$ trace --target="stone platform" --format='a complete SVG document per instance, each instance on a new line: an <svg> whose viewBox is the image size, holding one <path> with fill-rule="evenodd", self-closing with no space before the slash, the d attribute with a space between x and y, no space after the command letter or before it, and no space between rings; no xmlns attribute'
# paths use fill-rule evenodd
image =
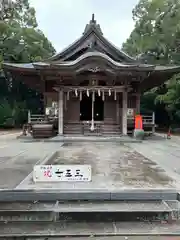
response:
<svg viewBox="0 0 180 240"><path fill-rule="evenodd" d="M179 179L178 175L174 173L170 175L161 168L164 164L160 164L144 154L139 154L140 150L136 150L135 147L148 146L148 151L152 152L151 145L170 144L168 142L159 140L157 141L145 141L141 144L135 143L125 143L114 141L94 141L40 142L22 142L18 139L11 141L0 140L3 148L1 150L1 164L0 187L9 189L0 189L0 237L9 239L13 237L19 238L24 237L28 239L37 238L48 238L70 236L88 237L97 236L102 237L106 235L113 236L118 236L119 240L121 235L131 237L134 235L144 235L147 240L148 236L163 235L179 235L179 195L177 186L179 186ZM32 180L32 169L35 164L90 164L92 167L92 182L82 182L34 183ZM165 216L166 222L156 222L157 215L163 221ZM143 221L144 217L150 217L151 221ZM138 218L133 221L134 217Z"/></svg>
<svg viewBox="0 0 180 240"><path fill-rule="evenodd" d="M176 180L168 176L164 170L154 162L140 154L124 144L116 142L65 142L59 150L53 153L52 157L43 162L43 164L53 165L70 164L90 164L92 167L92 182L68 182L34 183L33 180L32 173L19 184L16 188L16 190L27 190L39 192L39 191L46 192L52 191L61 194L61 197L65 196L69 196L69 199L76 197L75 198L111 199L132 199L132 197L139 199L170 199L174 200L177 199Z"/></svg>
<svg viewBox="0 0 180 240"><path fill-rule="evenodd" d="M164 145L163 152L165 151L166 145L172 143L161 139L143 141L143 143L124 143L116 141L81 141L49 142L40 141L36 142L21 141L20 139L3 138L1 140L1 148L0 189L7 189L11 192L1 191L0 195L9 198L17 196L20 198L24 195L29 196L47 198L47 199L60 197L65 199L70 198L80 199L84 198L97 199L132 199L133 196L136 199L143 199L145 195L149 198L154 195L154 199L177 199L177 192L179 192L180 178L178 174L168 170L166 166L167 161L164 156L160 163L150 156L144 157L147 153L154 153L151 144L156 150L158 146ZM32 172L34 164L89 164L93 167L92 178L92 182L78 182L38 183L35 184L32 180ZM147 151L140 154L141 147ZM163 155L158 151L158 155L159 159ZM173 144L173 152L175 148L174 142ZM175 157L171 156L172 162ZM170 147L167 146L170 154ZM179 144L176 144L179 148Z"/></svg>

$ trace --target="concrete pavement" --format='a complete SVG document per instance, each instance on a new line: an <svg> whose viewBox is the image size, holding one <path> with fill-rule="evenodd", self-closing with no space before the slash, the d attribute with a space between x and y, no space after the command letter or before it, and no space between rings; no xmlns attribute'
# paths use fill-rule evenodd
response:
<svg viewBox="0 0 180 240"><path fill-rule="evenodd" d="M33 170L33 166L40 160L44 158L49 154L60 148L58 147L61 145L58 143L53 144L49 143L38 142L28 143L21 142L16 138L20 133L10 133L8 134L0 135L0 189L9 188L14 188Z"/></svg>
<svg viewBox="0 0 180 240"><path fill-rule="evenodd" d="M96 189L99 186L106 188L112 187L116 189L118 183L114 184L109 178L111 174L110 168L114 168L115 173L111 176L119 181L118 186L122 188L123 186L122 174L128 173L125 178L127 183L128 176L134 174L134 171L128 171L126 166L130 164L131 160L133 165L133 159L123 158L130 153L126 151L128 147L131 154L135 151L141 154L137 156L133 155L135 157L134 164L136 161L136 164L131 166L131 170L137 168L142 167L140 163L137 163L139 157L143 163L143 160L142 156L156 163L167 172L170 177L176 181L175 187L180 188L180 137L175 137L170 140L163 138L146 140L141 143L126 143L127 148L120 146L120 143L99 143L89 143L90 147L87 148L87 143L83 146L78 141L76 150L70 145L65 152L61 147L62 143L56 142L23 142L16 138L20 133L12 133L0 135L0 188L12 188L16 187L21 183L25 183L24 179L32 172L34 164L43 159L49 154L59 150L61 153L61 157L65 163L71 163L71 161L77 160L79 155L82 161L85 161L87 154L90 154L90 158L86 161L95 162L99 168L99 176L104 176L104 180L100 183L96 184ZM116 170L119 163L124 170L119 176ZM142 168L141 173L146 175L150 174ZM156 182L151 181L150 180L152 186ZM32 182L29 183L33 189ZM48 187L45 183L44 187ZM140 184L143 178L141 177ZM99 181L101 180L98 176ZM83 151L85 152L83 156Z"/></svg>
<svg viewBox="0 0 180 240"><path fill-rule="evenodd" d="M163 168L168 174L172 178L177 180L176 188L180 189L180 141L180 137L174 137L173 135L172 139L167 139L164 137L156 139L157 138L148 139L144 141L140 144L132 143L130 143L127 145L147 158L153 161ZM164 136L162 135L157 135L160 136Z"/></svg>
<svg viewBox="0 0 180 240"><path fill-rule="evenodd" d="M62 148L60 148L57 156L50 164L54 165L69 164L89 164L92 168L92 182L59 182L53 183L53 188L63 191L74 191L91 190L95 191L99 190L108 191L118 191L132 189L171 189L175 188L173 179L170 178L166 173L150 160L145 157L126 145L115 142L74 142L70 143L65 143ZM52 189L52 183L34 183L31 176L18 186L17 189Z"/></svg>

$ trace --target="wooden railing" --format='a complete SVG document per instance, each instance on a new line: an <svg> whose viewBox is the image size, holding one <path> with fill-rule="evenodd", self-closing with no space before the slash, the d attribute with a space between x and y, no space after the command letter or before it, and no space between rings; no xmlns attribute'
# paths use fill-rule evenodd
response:
<svg viewBox="0 0 180 240"><path fill-rule="evenodd" d="M155 123L155 115L153 111L152 115L142 115L143 123L144 125L149 124L154 125ZM133 117L128 117L128 120L133 122L134 121L134 117L132 116Z"/></svg>
<svg viewBox="0 0 180 240"><path fill-rule="evenodd" d="M47 120L47 116L44 114L31 114L29 111L28 114L28 123L38 123L43 122ZM53 120L58 118L56 117L49 117L48 115L48 120Z"/></svg>

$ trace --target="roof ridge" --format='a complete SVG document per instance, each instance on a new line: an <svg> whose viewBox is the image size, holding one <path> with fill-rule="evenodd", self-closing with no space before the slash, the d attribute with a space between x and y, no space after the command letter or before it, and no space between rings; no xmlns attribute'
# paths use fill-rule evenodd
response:
<svg viewBox="0 0 180 240"><path fill-rule="evenodd" d="M86 24L83 34L83 35L86 34L87 31L88 33L89 29L94 28L96 28L101 35L103 35L103 33L101 29L100 24L97 24L97 20L96 22L95 17L94 12L92 15L92 19L90 20L88 24Z"/></svg>

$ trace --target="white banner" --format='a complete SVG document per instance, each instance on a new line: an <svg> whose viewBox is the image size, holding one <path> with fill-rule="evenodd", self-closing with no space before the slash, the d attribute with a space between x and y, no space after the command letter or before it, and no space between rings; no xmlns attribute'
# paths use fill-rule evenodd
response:
<svg viewBox="0 0 180 240"><path fill-rule="evenodd" d="M34 167L33 174L33 178L34 182L87 182L91 181L91 166L89 165L35 165Z"/></svg>

